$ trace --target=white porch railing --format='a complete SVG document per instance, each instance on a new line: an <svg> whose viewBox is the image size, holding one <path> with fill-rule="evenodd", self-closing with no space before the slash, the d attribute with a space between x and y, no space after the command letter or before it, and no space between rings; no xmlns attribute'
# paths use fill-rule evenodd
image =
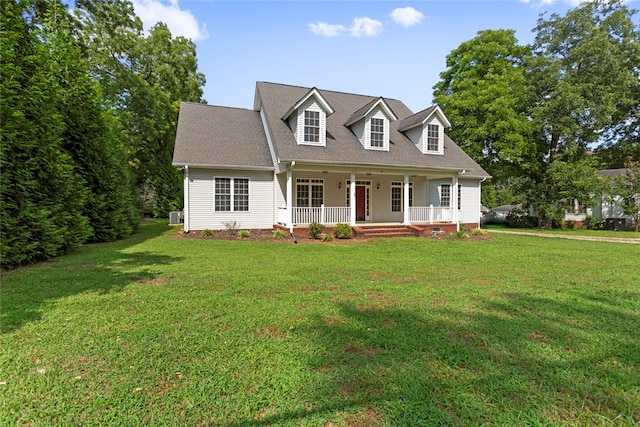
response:
<svg viewBox="0 0 640 427"><path fill-rule="evenodd" d="M346 207L326 207L323 205L320 207L292 207L291 218L293 224L308 224L315 222L322 224L327 224L350 223L350 208ZM428 206L424 207L409 207L409 221L413 223L453 222L454 213L451 207ZM279 224L287 225L289 219L286 207L279 207L277 214L277 220Z"/></svg>
<svg viewBox="0 0 640 427"><path fill-rule="evenodd" d="M412 223L424 223L445 222L449 222L453 221L453 208L447 207L431 206L433 205L425 207L409 207L409 221Z"/></svg>
<svg viewBox="0 0 640 427"><path fill-rule="evenodd" d="M296 207L292 208L291 217L293 224L311 224L313 221L321 224L327 224L350 223L350 208L346 207L326 207L323 205L320 207ZM280 207L278 210L278 223L285 225L288 223L287 207Z"/></svg>

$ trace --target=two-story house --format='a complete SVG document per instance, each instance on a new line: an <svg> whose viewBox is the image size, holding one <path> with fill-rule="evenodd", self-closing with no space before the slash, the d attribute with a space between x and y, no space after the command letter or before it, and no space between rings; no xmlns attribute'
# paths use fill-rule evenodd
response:
<svg viewBox="0 0 640 427"><path fill-rule="evenodd" d="M438 225L479 227L481 183L490 176L444 133L449 123L443 111L436 105L415 114L399 100L264 82L257 82L253 109L239 109L183 102L180 110L173 164L184 170L184 230L223 229L231 224L238 228L249 229L272 228L275 224L292 229L316 222L331 225L339 223L361 226L384 223L426 228Z"/></svg>

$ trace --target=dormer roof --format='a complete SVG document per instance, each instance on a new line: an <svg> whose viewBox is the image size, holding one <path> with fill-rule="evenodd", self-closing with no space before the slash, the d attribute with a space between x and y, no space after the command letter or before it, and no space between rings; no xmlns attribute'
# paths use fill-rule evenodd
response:
<svg viewBox="0 0 640 427"><path fill-rule="evenodd" d="M450 127L451 125L439 106L435 105L405 118L397 123L398 131L404 132L415 127L422 126L430 121L435 114L439 119L443 126Z"/></svg>
<svg viewBox="0 0 640 427"><path fill-rule="evenodd" d="M327 116L335 113L332 107L320 93L317 88L313 87L301 98L287 110L287 111L282 117L283 120L286 120L303 105L309 98L314 97L321 107L325 112Z"/></svg>
<svg viewBox="0 0 640 427"><path fill-rule="evenodd" d="M408 124L404 120L417 115L399 100L312 88L265 82L258 82L256 86L256 111L261 113L265 122L265 130L274 147L276 155L275 164L282 164L290 162L341 165L363 165L374 167L430 168L445 170L466 170L465 176L484 178L490 176L445 134L443 136L443 155L422 154L411 139L397 129L399 123ZM317 93L319 102L320 96L335 112L326 118L326 146L318 146L299 144L287 120L281 120L293 111L292 106L301 105L311 93ZM356 117L364 117L377 106L384 110L383 104L389 109L390 117L398 117L389 123L389 133L390 145L388 151L365 149L351 127L344 126ZM443 124L449 124L442 113Z"/></svg>
<svg viewBox="0 0 640 427"><path fill-rule="evenodd" d="M378 98L373 100L372 100L356 111L349 117L345 123L345 126L350 126L355 123L365 118L369 114L378 106L392 121L397 120L397 117L382 96Z"/></svg>

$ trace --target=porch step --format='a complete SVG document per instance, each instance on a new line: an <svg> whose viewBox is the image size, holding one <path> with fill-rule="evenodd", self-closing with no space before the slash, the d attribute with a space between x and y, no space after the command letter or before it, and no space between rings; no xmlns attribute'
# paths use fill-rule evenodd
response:
<svg viewBox="0 0 640 427"><path fill-rule="evenodd" d="M353 227L354 233L362 237L407 237L416 236L416 232L402 225L389 225L387 226L359 226Z"/></svg>

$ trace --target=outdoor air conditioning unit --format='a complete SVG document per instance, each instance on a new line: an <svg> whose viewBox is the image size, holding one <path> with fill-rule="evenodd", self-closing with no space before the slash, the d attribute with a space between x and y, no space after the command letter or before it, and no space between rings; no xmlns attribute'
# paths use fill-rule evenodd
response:
<svg viewBox="0 0 640 427"><path fill-rule="evenodd" d="M627 227L627 225L626 218L606 218L605 221L605 230L616 231L626 231Z"/></svg>
<svg viewBox="0 0 640 427"><path fill-rule="evenodd" d="M170 212L170 224L181 224L184 222L184 218L183 213L182 211L174 211Z"/></svg>

